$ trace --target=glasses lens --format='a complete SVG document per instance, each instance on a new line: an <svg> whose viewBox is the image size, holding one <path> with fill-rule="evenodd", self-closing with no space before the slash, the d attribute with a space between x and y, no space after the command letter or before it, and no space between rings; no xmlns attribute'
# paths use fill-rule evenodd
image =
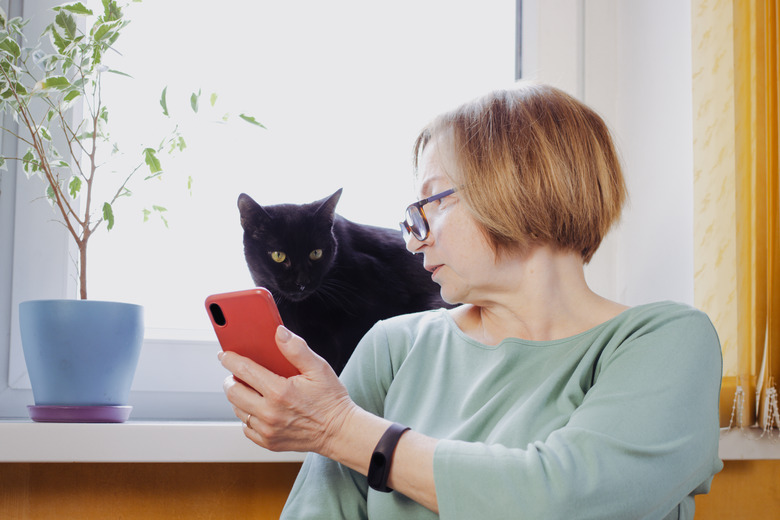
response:
<svg viewBox="0 0 780 520"><path fill-rule="evenodd" d="M419 207L413 205L407 208L406 217L406 223L411 234L415 236L415 238L422 241L427 237L428 229L427 222Z"/></svg>

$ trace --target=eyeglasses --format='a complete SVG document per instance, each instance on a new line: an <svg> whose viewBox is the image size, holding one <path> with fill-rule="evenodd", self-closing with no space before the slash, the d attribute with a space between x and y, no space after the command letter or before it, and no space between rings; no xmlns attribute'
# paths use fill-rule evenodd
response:
<svg viewBox="0 0 780 520"><path fill-rule="evenodd" d="M404 235L404 239L407 241L410 235L414 236L417 240L422 241L426 240L430 232L430 228L423 209L423 206L431 202L437 201L454 193L457 189L453 188L414 203L410 205L406 208L404 221L400 222L400 227Z"/></svg>

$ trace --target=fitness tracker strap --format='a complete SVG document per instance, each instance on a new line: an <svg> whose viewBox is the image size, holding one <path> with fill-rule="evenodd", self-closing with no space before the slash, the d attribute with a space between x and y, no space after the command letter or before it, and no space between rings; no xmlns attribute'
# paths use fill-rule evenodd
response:
<svg viewBox="0 0 780 520"><path fill-rule="evenodd" d="M393 490L386 485L390 472L393 454L401 436L404 432L411 429L398 423L393 423L386 431L381 438L376 446L371 458L368 473L368 483L371 488L381 492L389 492Z"/></svg>

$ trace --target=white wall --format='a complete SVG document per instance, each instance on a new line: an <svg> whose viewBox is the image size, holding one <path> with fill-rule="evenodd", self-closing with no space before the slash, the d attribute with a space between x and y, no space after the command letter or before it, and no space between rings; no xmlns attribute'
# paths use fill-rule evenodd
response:
<svg viewBox="0 0 780 520"><path fill-rule="evenodd" d="M623 159L630 199L620 224L607 239L587 270L588 279L597 292L630 305L666 299L693 304L693 187L690 0L523 0L523 78L540 80L558 86L586 102L603 116L612 130Z"/></svg>

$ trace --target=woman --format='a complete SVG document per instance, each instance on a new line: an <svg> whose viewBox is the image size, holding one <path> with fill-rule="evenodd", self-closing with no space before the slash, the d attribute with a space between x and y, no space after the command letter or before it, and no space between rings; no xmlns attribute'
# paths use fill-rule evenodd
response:
<svg viewBox="0 0 780 520"><path fill-rule="evenodd" d="M303 339L279 328L277 346L303 373L287 381L232 353L220 354L223 365L250 387L226 379L225 390L251 441L273 450L310 451L284 510L283 518L510 518L693 518L694 494L707 492L712 478L722 466L718 456L718 397L721 373L720 346L714 329L705 314L680 304L664 302L629 308L596 295L586 284L583 269L620 213L626 193L619 162L606 126L594 112L556 88L528 84L511 91L493 93L437 118L420 134L415 147L415 168L421 201L410 206L403 224L409 251L422 255L446 302L464 304L456 308L402 316L378 323L361 341L339 381L326 364L308 349Z"/></svg>

